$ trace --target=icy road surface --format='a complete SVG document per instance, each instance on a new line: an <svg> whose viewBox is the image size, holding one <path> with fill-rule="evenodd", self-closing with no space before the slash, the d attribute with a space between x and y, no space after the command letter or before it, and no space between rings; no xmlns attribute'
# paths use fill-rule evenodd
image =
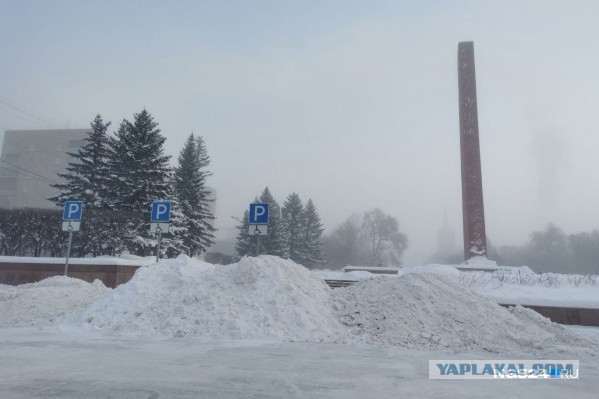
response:
<svg viewBox="0 0 599 399"><path fill-rule="evenodd" d="M338 344L291 343L260 341L203 342L195 338L144 339L116 337L94 333L66 332L28 328L0 328L0 398L238 398L481 398L596 398L599 387L599 365L597 359L581 360L581 380L505 381L428 381L428 359L494 359L499 355L479 354L458 355L424 351ZM599 336L599 329L585 329L584 333L594 337Z"/></svg>

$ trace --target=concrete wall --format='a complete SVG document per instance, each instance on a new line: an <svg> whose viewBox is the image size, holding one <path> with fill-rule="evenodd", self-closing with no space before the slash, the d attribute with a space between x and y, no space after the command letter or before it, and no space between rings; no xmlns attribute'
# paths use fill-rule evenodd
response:
<svg viewBox="0 0 599 399"><path fill-rule="evenodd" d="M63 275L64 269L64 264L17 263L0 263L0 284L15 285L37 282L46 278L54 276ZM107 286L113 288L130 280L139 266L107 264L106 265L70 264L68 270L68 276L81 279L85 281L92 282L96 279L100 280Z"/></svg>

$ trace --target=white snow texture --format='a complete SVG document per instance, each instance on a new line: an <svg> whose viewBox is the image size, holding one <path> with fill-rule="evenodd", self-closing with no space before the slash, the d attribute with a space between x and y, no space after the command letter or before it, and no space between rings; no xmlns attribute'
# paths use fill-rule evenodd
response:
<svg viewBox="0 0 599 399"><path fill-rule="evenodd" d="M161 337L193 336L202 339L264 338L288 341L360 343L421 349L440 349L456 352L485 352L520 355L524 353L545 356L572 354L581 357L594 356L599 347L597 343L522 307L507 309L472 291L455 277L455 269L443 267L414 269L392 278L381 276L358 282L348 287L331 290L318 274L290 261L271 256L242 259L239 263L227 266L213 265L182 256L140 268L129 282L114 289L108 289L98 282L90 283L64 277L54 277L37 283L0 289L0 327L44 326L57 325L117 333Z"/></svg>
<svg viewBox="0 0 599 399"><path fill-rule="evenodd" d="M131 281L114 289L111 293L90 306L81 316L82 325L121 331L174 336L229 337L270 337L306 341L331 341L344 331L331 312L329 295L330 290L324 281L307 269L288 260L270 256L242 259L239 263L228 266L216 266L181 256L174 260L166 260L152 266L139 269Z"/></svg>
<svg viewBox="0 0 599 399"><path fill-rule="evenodd" d="M0 286L0 327L12 327L43 326L59 321L64 321L67 317L79 313L91 303L109 291L99 280L89 283L82 280L61 276L56 276L45 279L40 282L15 286Z"/></svg>

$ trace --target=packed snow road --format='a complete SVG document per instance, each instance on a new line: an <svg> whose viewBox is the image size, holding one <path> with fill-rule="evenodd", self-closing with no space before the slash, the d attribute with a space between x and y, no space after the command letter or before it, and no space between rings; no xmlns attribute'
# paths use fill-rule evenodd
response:
<svg viewBox="0 0 599 399"><path fill-rule="evenodd" d="M102 334L70 331L64 332L53 329L40 330L32 328L0 328L0 398L216 398L429 398L578 398L595 398L599 385L599 366L596 360L581 362L581 378L577 380L522 380L514 381L428 380L428 360L448 358L483 359L496 356L482 353L464 355L390 347L384 348L366 345L328 344L241 340L229 341L202 341L195 338L125 338Z"/></svg>

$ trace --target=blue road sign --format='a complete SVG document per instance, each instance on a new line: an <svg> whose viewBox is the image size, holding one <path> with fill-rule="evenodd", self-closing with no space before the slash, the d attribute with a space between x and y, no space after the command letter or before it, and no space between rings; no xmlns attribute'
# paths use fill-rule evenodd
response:
<svg viewBox="0 0 599 399"><path fill-rule="evenodd" d="M269 203L251 203L249 213L249 225L262 224L268 224L269 218Z"/></svg>
<svg viewBox="0 0 599 399"><path fill-rule="evenodd" d="M83 201L65 201L63 211L63 220L68 221L80 221L82 217L83 207Z"/></svg>
<svg viewBox="0 0 599 399"><path fill-rule="evenodd" d="M152 223L165 223L170 221L171 201L155 201L152 203L151 220Z"/></svg>

